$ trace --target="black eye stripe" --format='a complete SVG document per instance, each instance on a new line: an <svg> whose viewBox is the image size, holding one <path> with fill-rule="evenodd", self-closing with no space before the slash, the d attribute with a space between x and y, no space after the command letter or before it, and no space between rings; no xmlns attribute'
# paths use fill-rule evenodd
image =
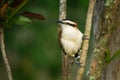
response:
<svg viewBox="0 0 120 80"><path fill-rule="evenodd" d="M77 26L75 24L67 23L65 24L67 24L74 27Z"/></svg>

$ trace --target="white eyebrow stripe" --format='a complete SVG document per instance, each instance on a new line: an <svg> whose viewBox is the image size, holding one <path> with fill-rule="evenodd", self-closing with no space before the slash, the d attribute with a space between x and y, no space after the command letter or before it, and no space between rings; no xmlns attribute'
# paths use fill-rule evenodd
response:
<svg viewBox="0 0 120 80"><path fill-rule="evenodd" d="M63 22L72 24L76 24L74 22L67 20L63 21Z"/></svg>

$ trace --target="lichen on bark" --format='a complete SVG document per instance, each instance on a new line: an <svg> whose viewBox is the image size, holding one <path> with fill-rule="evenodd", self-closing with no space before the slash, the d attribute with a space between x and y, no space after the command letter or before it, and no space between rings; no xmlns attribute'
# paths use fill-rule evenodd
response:
<svg viewBox="0 0 120 80"><path fill-rule="evenodd" d="M104 0L97 0L94 12L93 25L94 30L93 31L94 35L93 33L94 43L94 48L92 56L91 65L90 69L89 80L90 80L91 77L95 79L93 80L119 80L120 78L120 77L117 76L118 74L117 73L120 73L120 71L116 73L115 72L118 70L116 69L120 70L120 68L117 67L120 67L120 65L116 66L116 67L111 65L117 65L120 60L120 59L114 60L110 63L108 64L106 64L105 59L105 51L109 49L110 49L111 55L113 55L116 51L120 49L120 41L119 43L120 39L120 28L119 24L120 18L120 7L119 9L120 1L118 0L116 0L112 1L110 5L108 6L106 6ZM112 75L113 71L116 74L116 75ZM111 75L112 77L112 78L110 77ZM116 76L118 77L116 79Z"/></svg>

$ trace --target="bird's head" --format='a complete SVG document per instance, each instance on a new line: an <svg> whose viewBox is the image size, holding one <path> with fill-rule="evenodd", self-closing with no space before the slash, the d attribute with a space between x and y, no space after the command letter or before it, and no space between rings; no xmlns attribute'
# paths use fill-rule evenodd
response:
<svg viewBox="0 0 120 80"><path fill-rule="evenodd" d="M77 27L77 23L76 23L72 21L67 19L62 19L64 20L60 20L56 22L59 23L62 25L68 25L72 27Z"/></svg>

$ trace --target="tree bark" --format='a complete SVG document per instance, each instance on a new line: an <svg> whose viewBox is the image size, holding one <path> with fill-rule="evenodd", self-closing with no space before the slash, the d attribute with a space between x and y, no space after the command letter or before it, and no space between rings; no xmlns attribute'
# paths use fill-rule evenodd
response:
<svg viewBox="0 0 120 80"><path fill-rule="evenodd" d="M120 21L119 23L120 19L120 1L118 0L97 0L94 12L93 27L94 30L93 31L94 35L93 33L94 44L94 48L92 56L90 71L88 79L91 80L91 79L98 80L120 80L120 66L119 61L120 63L120 57L116 58L118 59L113 60L109 63L107 64L105 61L106 55L105 57L105 52L108 50L110 50L111 56L114 55L115 52L119 50L120 50Z"/></svg>

